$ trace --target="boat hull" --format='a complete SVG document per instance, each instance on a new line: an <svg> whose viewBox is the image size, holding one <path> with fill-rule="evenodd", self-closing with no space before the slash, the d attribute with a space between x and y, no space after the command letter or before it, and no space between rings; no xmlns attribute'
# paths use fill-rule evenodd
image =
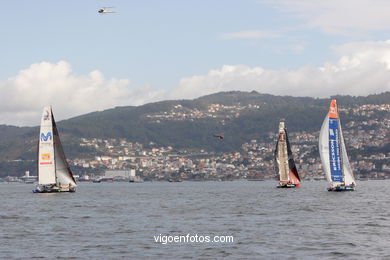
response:
<svg viewBox="0 0 390 260"><path fill-rule="evenodd" d="M276 187L279 188L298 188L301 186L297 184L280 184Z"/></svg>
<svg viewBox="0 0 390 260"><path fill-rule="evenodd" d="M328 191L340 192L347 191L354 191L355 189L355 187L347 186L339 186L335 187L330 187L329 186Z"/></svg>
<svg viewBox="0 0 390 260"><path fill-rule="evenodd" d="M46 186L37 186L37 187L34 191L33 189L33 193L51 193L68 192L75 192L76 190L76 188L74 187L65 188L53 186L54 187Z"/></svg>

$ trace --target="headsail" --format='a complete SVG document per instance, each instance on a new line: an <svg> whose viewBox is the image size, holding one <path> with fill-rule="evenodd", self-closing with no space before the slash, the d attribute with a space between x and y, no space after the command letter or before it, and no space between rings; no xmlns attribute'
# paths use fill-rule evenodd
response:
<svg viewBox="0 0 390 260"><path fill-rule="evenodd" d="M76 183L70 168L67 162L59 136L55 121L53 115L52 117L53 125L54 147L56 159L55 164L56 173L57 179L57 183L56 183L59 187L64 186L68 186L72 187L76 186Z"/></svg>
<svg viewBox="0 0 390 260"><path fill-rule="evenodd" d="M289 168L289 172L291 183L296 184L300 183L301 182L297 169L293 156L290 143L289 140L286 128L285 129L286 140L287 148L288 160Z"/></svg>
<svg viewBox="0 0 390 260"><path fill-rule="evenodd" d="M356 183L354 178L352 169L350 165L348 156L346 150L345 144L341 128L341 121L340 123L340 132L341 150L342 170L343 172L345 185L347 186L351 185L356 186Z"/></svg>

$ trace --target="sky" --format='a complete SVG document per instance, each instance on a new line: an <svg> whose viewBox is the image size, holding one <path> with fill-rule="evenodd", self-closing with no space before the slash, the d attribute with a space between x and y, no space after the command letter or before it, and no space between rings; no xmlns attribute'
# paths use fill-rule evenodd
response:
<svg viewBox="0 0 390 260"><path fill-rule="evenodd" d="M204 95L231 90L250 91L278 95L320 97L324 98L339 94L356 96L380 93L390 90L390 1L386 0L170 0L34 0L3 0L0 22L0 124L23 126L33 126L39 124L43 106L51 105L57 121L95 111L99 111L117 106L131 106L170 99L193 99ZM106 5L118 13L98 14L98 10Z"/></svg>

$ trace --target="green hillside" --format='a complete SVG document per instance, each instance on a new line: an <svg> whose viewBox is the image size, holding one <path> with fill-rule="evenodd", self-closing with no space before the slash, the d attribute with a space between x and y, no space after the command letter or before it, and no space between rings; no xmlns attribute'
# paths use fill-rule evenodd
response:
<svg viewBox="0 0 390 260"><path fill-rule="evenodd" d="M70 159L84 153L92 153L93 151L79 147L79 138L124 138L131 142L137 142L147 144L153 142L162 146L172 146L176 148L201 149L220 152L237 150L245 142L252 139L262 140L275 133L280 119L284 118L290 132L299 131L318 131L328 108L330 99L318 99L306 97L277 96L261 94L254 92L223 92L191 100L175 100L152 103L141 106L118 107L100 112L95 112L58 122L58 128L62 138L65 150ZM0 130L0 161L6 161L20 159L35 159L38 127L20 127L1 125ZM340 108L350 108L366 104L388 104L390 99L390 92L364 97L336 96ZM214 104L224 105L224 108L208 117L208 109ZM343 124L359 119L342 113ZM215 133L222 133L225 137L223 142L211 137ZM204 115L192 118L181 115L190 113ZM56 111L54 107L54 115Z"/></svg>

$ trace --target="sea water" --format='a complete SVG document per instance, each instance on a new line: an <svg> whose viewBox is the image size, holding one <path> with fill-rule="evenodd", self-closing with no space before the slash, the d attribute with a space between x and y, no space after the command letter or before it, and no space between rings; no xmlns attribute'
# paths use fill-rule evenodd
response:
<svg viewBox="0 0 390 260"><path fill-rule="evenodd" d="M147 259L181 259L185 258L212 259L225 257L229 259L369 259L381 258L390 260L390 195L388 188L390 181L365 181L357 183L357 190L353 192L328 192L326 181L303 182L300 189L276 189L276 181L232 181L228 182L192 182L170 183L164 182L126 183L79 183L76 193L32 194L34 186L30 184L0 184L0 259ZM194 241L195 237L232 237L227 243ZM191 240L174 241L175 236Z"/></svg>

